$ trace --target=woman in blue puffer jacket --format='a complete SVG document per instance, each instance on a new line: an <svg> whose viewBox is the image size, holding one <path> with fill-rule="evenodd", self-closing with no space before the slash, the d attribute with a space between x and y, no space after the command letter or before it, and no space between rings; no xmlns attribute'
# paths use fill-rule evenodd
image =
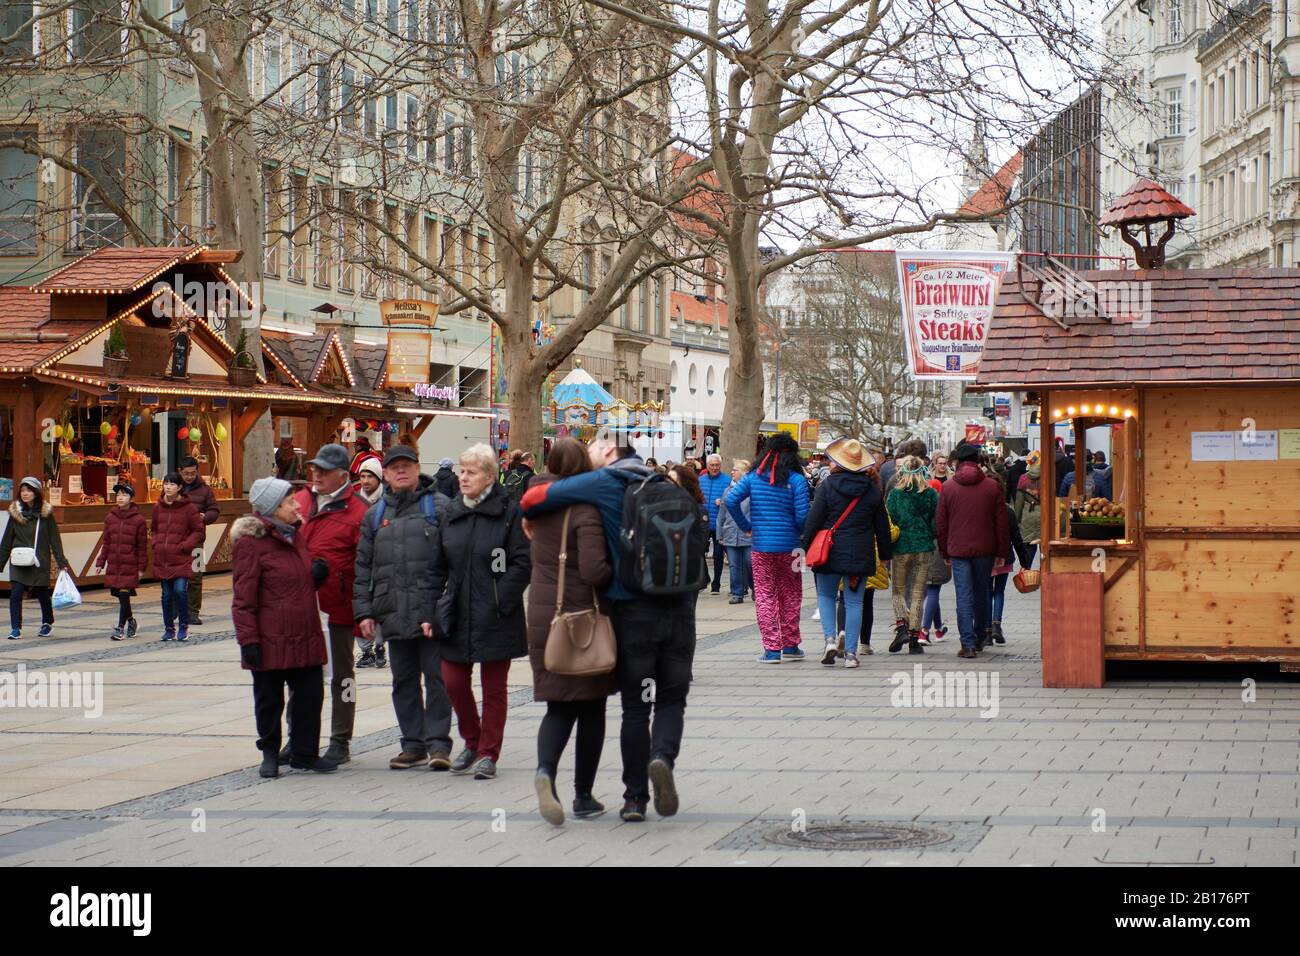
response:
<svg viewBox="0 0 1300 956"><path fill-rule="evenodd" d="M752 568L755 608L764 650L759 662L770 663L804 659L799 624L802 599L802 557L800 538L809 508L809 487L800 463L798 446L790 435L780 432L767 440L755 469L730 486L723 503L741 531L752 532ZM748 516L741 507L747 498L750 503Z"/></svg>

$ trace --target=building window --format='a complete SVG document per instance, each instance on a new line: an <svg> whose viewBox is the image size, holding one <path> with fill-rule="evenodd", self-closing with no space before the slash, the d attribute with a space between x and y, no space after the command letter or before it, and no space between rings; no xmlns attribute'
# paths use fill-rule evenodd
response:
<svg viewBox="0 0 1300 956"><path fill-rule="evenodd" d="M390 33L395 36L400 36L399 13L400 7L399 0L387 0L387 8L385 26Z"/></svg>
<svg viewBox="0 0 1300 956"><path fill-rule="evenodd" d="M714 367L710 366L707 371L706 376L706 391L709 396L713 395L716 388L716 371Z"/></svg>
<svg viewBox="0 0 1300 956"><path fill-rule="evenodd" d="M290 174L290 192L288 197L286 213L286 227L289 257L288 277L291 281L306 283L306 243L300 231L308 217L308 198L306 176L301 174Z"/></svg>
<svg viewBox="0 0 1300 956"><path fill-rule="evenodd" d="M354 207L355 199L350 192L341 192L339 198L340 213L338 226L339 244L339 275L338 286L341 291L352 292L355 288L355 265L354 260L356 253L357 224L351 213Z"/></svg>
<svg viewBox="0 0 1300 956"><path fill-rule="evenodd" d="M291 47L291 107L294 111L305 115L309 108L309 80L312 72L309 63L310 58L308 49L300 43L293 43Z"/></svg>
<svg viewBox="0 0 1300 956"><path fill-rule="evenodd" d="M457 171L456 160L456 154L455 117L451 114L444 114L443 154L444 168L446 173L453 174Z"/></svg>
<svg viewBox="0 0 1300 956"><path fill-rule="evenodd" d="M0 60L11 61L22 61L28 59L37 52L35 24L33 20L33 3L18 3L6 2L0 14L0 41L8 40L0 43Z"/></svg>
<svg viewBox="0 0 1300 956"><path fill-rule="evenodd" d="M38 171L38 157L15 148L0 149L0 255L21 255L35 253L37 248L38 225L37 221ZM35 127L9 127L0 132L0 138L10 139L35 138L38 132Z"/></svg>
<svg viewBox="0 0 1300 956"><path fill-rule="evenodd" d="M71 19L69 52L71 60L96 60L119 56L125 47L125 38L117 23L124 16L119 0L77 0L69 14Z"/></svg>
<svg viewBox="0 0 1300 956"><path fill-rule="evenodd" d="M270 98L272 102L280 102L282 95L278 90L281 83L281 52L279 35L274 33L267 33L264 37L263 76L263 82L264 95Z"/></svg>
<svg viewBox="0 0 1300 956"><path fill-rule="evenodd" d="M378 103L374 93L375 80L368 76L363 76L362 84L364 126L364 136L373 139L377 137L377 113Z"/></svg>
<svg viewBox="0 0 1300 956"><path fill-rule="evenodd" d="M1197 82L1193 79L1190 83L1189 92L1188 127L1189 132L1194 132L1196 128L1198 108L1199 101L1197 95Z"/></svg>
<svg viewBox="0 0 1300 956"><path fill-rule="evenodd" d="M1171 136L1182 136L1182 90L1178 87L1166 89L1166 135Z"/></svg>
<svg viewBox="0 0 1300 956"><path fill-rule="evenodd" d="M1167 0L1168 6L1167 28L1168 32L1168 43L1181 43L1184 37L1182 0Z"/></svg>
<svg viewBox="0 0 1300 956"><path fill-rule="evenodd" d="M354 69L344 66L341 71L340 93L341 97L340 111L342 118L342 125L345 130L354 131L358 129L357 98L358 94ZM328 74L325 81L328 83Z"/></svg>
<svg viewBox="0 0 1300 956"><path fill-rule="evenodd" d="M349 18L356 19L356 0L342 0L342 10Z"/></svg>
<svg viewBox="0 0 1300 956"><path fill-rule="evenodd" d="M698 368L693 362L689 367L688 374L688 388L691 394L695 394L698 389Z"/></svg>
<svg viewBox="0 0 1300 956"><path fill-rule="evenodd" d="M412 96L406 96L406 151L409 158L414 161L418 161L420 136L419 129L420 112L417 99Z"/></svg>
<svg viewBox="0 0 1300 956"><path fill-rule="evenodd" d="M125 207L126 152L124 132L117 130L87 130L76 133L76 160L90 176L75 176L76 208L73 212L74 247L79 248L93 248L104 245L120 244L126 235L124 225L104 201L105 194L115 203Z"/></svg>
<svg viewBox="0 0 1300 956"><path fill-rule="evenodd" d="M653 331L656 336L661 336L664 334L663 329L663 311L662 307L663 295L663 279L653 279L654 299L653 308L654 312L653 319Z"/></svg>
<svg viewBox="0 0 1300 956"><path fill-rule="evenodd" d="M312 208L311 239L313 266L313 284L320 287L328 287L330 282L331 249L329 249L331 233L331 218L328 212L329 198L329 190L327 186L319 185L312 192Z"/></svg>

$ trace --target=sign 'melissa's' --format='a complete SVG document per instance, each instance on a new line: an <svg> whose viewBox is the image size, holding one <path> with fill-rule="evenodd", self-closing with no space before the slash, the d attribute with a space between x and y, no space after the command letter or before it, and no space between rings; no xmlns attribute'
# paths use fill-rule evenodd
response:
<svg viewBox="0 0 1300 956"><path fill-rule="evenodd" d="M379 306L382 322L388 326L419 326L434 329L439 311L439 303L425 300L411 299L387 299L381 301Z"/></svg>

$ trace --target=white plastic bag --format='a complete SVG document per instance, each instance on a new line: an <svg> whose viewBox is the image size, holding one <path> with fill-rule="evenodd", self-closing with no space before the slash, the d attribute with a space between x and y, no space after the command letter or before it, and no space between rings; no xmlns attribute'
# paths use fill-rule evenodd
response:
<svg viewBox="0 0 1300 956"><path fill-rule="evenodd" d="M82 603L82 598L71 575L65 570L61 570L57 578L52 598L52 605L54 609L64 609L78 605Z"/></svg>

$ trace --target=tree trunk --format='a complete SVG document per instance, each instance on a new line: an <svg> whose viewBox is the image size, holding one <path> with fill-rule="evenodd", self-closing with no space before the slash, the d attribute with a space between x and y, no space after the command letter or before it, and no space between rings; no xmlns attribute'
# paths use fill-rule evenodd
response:
<svg viewBox="0 0 1300 956"><path fill-rule="evenodd" d="M749 213L736 213L727 238L730 266L727 273L729 366L730 378L724 409L721 444L729 458L752 458L764 416L764 373L759 331L760 314L757 265L759 261L756 232L748 228Z"/></svg>
<svg viewBox="0 0 1300 956"><path fill-rule="evenodd" d="M498 328L502 341L502 355L507 385L507 399L510 412L509 448L531 451L541 462L543 448L540 400L541 385L546 373L535 351L531 325L531 302L533 283L533 271L530 263L521 260L507 245L502 260L502 277L505 288L505 307Z"/></svg>

